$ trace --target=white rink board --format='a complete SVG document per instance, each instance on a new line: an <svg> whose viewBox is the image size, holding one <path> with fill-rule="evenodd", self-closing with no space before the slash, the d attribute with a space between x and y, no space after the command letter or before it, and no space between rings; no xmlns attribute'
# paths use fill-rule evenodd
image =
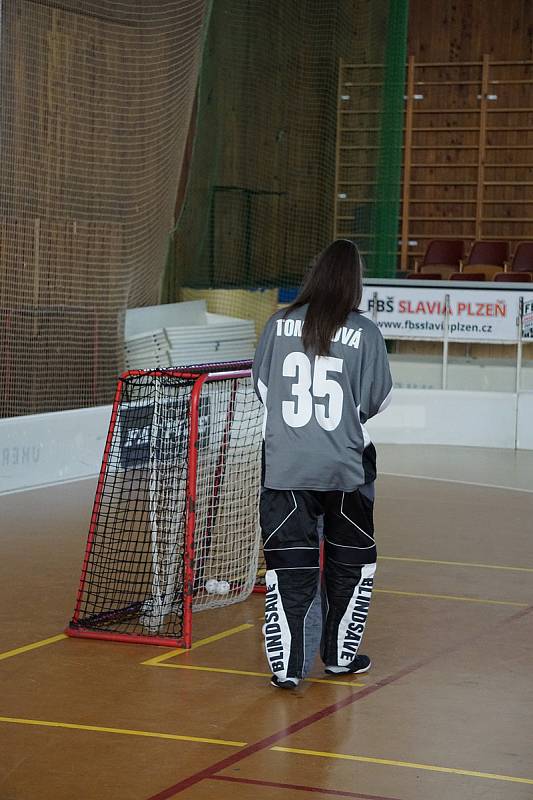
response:
<svg viewBox="0 0 533 800"><path fill-rule="evenodd" d="M111 413L111 406L100 407L0 419L0 494L92 477L99 474Z"/></svg>
<svg viewBox="0 0 533 800"><path fill-rule="evenodd" d="M451 445L497 448L515 448L517 395L513 393L398 389L393 392L391 405L381 414L371 419L366 426L374 443L392 444Z"/></svg>
<svg viewBox="0 0 533 800"><path fill-rule="evenodd" d="M533 450L533 392L523 392L518 397L518 424L516 420L517 394L509 393L396 389L390 407L367 424L368 431L376 444L389 444L452 445L515 448L515 424L517 429L517 448ZM111 412L111 406L4 419L0 421L0 494L95 477L99 473Z"/></svg>
<svg viewBox="0 0 533 800"><path fill-rule="evenodd" d="M529 449L533 450L533 391L519 393L518 399L517 439L517 449ZM531 475L531 487L533 490L533 475Z"/></svg>

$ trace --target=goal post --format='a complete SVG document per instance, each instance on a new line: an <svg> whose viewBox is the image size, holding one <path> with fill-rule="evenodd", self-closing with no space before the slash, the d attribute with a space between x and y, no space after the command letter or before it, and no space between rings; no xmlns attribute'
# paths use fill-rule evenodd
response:
<svg viewBox="0 0 533 800"><path fill-rule="evenodd" d="M190 367L127 372L119 379L98 482L73 616L66 631L71 636L186 647L192 646L192 611L237 603L249 596L256 582L260 537L258 510L261 470L261 437L263 410L253 391L250 361Z"/></svg>

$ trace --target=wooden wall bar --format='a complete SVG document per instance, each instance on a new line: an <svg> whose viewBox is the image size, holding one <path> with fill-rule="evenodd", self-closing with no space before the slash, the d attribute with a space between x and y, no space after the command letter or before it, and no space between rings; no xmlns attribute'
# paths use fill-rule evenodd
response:
<svg viewBox="0 0 533 800"><path fill-rule="evenodd" d="M399 224L398 267L411 270L432 238L463 238L467 245L476 239L503 239L509 241L512 251L517 241L533 239L533 3L529 0L510 0L506 2L485 2L478 0L411 0L406 84L404 166L401 218ZM365 116L372 86L379 91L380 69L363 71L345 62L340 68L339 111L340 127L336 187L337 207L334 234L356 236L361 209L372 204L376 192L371 167L375 159L375 141L361 135L362 128L371 126ZM348 104L343 98L348 96L352 118L341 111Z"/></svg>
<svg viewBox="0 0 533 800"><path fill-rule="evenodd" d="M467 243L477 239L503 239L510 242L512 250L516 241L533 239L533 67L533 61L493 62L486 53L480 61L444 64L418 63L412 58L414 66L413 96L406 109L403 206L402 211L403 231L407 230L409 247L402 237L401 269L413 267L413 258L423 253L429 240L436 238L463 238Z"/></svg>
<svg viewBox="0 0 533 800"><path fill-rule="evenodd" d="M508 240L512 246L517 240L533 238L533 30L533 2L527 0L410 0L408 51L416 65L414 93L424 97L414 101L413 128L429 128L413 134L411 162L423 166L409 170L409 176L408 209L404 209L404 217L408 217L409 238L419 243L408 248L409 258L403 253L402 266L410 267L429 239L443 236ZM448 109L446 113L426 113L429 108Z"/></svg>

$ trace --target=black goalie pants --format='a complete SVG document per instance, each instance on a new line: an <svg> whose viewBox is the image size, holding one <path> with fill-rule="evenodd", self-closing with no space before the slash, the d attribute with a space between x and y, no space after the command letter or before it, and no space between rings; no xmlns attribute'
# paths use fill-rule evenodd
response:
<svg viewBox="0 0 533 800"><path fill-rule="evenodd" d="M284 490L262 489L260 504L260 517L265 558L267 565L264 633L266 654L271 671L280 679L288 677L301 677L305 658L305 622L317 591L320 566L320 546L317 522L323 514L324 540L322 583L322 600L323 620L321 642L321 658L327 666L348 666L357 653L365 628L373 585L377 554L374 538L373 513L373 489L371 485L349 493L334 491Z"/></svg>

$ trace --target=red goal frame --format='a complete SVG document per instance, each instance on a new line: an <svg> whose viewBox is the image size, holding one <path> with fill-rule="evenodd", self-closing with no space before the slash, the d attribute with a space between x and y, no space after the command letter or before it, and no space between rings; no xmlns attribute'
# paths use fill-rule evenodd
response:
<svg viewBox="0 0 533 800"><path fill-rule="evenodd" d="M233 379L247 378L251 376L252 361L236 361L169 369L131 370L120 375L115 396L95 496L73 616L64 633L71 637L164 646L190 648L192 644L192 629L195 545L194 538L196 517L198 449L199 439L199 406L202 389L205 383ZM93 545L101 507L105 481L125 380L134 376L173 377L195 381L191 391L188 418L189 432L187 458L184 547L183 625L181 638L175 638L90 630L78 626L89 561ZM227 437L224 438L217 468L215 487L217 494L220 481L219 467L224 458L224 449L227 445Z"/></svg>

